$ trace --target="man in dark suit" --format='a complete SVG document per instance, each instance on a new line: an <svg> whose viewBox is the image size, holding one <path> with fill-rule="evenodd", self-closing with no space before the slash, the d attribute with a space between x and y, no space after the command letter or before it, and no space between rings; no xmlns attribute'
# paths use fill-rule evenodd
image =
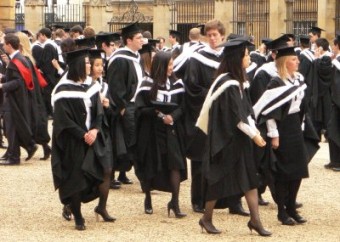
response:
<svg viewBox="0 0 340 242"><path fill-rule="evenodd" d="M14 34L8 34L5 37L4 51L9 55L10 61L7 67L6 73L0 85L0 89L2 89L4 93L4 100L3 104L4 114L4 118L6 126L6 136L8 140L8 148L5 156L0 165L16 165L20 164L20 146L26 149L28 156L26 160L30 160L38 148L33 139L31 118L30 105L32 105L32 101L30 97L33 97L31 92L34 89L32 73L24 56L21 55L19 51L19 38Z"/></svg>

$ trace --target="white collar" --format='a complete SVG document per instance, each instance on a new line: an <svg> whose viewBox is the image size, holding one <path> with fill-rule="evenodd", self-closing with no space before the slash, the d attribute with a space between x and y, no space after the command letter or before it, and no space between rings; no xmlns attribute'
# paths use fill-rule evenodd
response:
<svg viewBox="0 0 340 242"><path fill-rule="evenodd" d="M16 54L19 53L19 50L14 51L13 53L9 55L10 59L13 59Z"/></svg>

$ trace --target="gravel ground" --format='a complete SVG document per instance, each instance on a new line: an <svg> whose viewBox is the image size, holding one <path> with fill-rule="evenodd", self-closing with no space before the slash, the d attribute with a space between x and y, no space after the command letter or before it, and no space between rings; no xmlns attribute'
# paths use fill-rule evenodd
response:
<svg viewBox="0 0 340 242"><path fill-rule="evenodd" d="M58 198L58 194L53 188L50 161L39 161L42 154L41 147L30 162L22 161L21 166L7 167L0 167L0 212L0 241L121 241L242 241L340 241L339 223L340 219L340 174L323 168L324 164L328 163L328 143L321 143L321 148L310 164L310 178L303 181L297 201L304 203L300 210L301 214L309 221L305 224L292 227L282 226L276 219L276 208L267 191L263 197L271 203L266 207L261 207L260 211L263 223L273 234L270 238L262 238L254 232L250 233L246 225L249 218L231 215L225 210L215 210L214 220L215 226L224 232L220 235L210 235L201 232L198 222L200 215L192 212L190 202L190 179L181 184L180 204L182 211L188 214L187 218L179 219L167 216L166 205L170 198L170 193L152 192L154 215L144 215L143 206L144 196L141 191L139 183L132 169L127 176L135 181L133 185L125 185L119 190L111 190L109 195L108 210L112 216L116 217L117 221L113 223L96 222L93 210L96 205L97 201L82 205L83 215L86 221L87 231L75 231L73 222L65 221L61 216L62 207ZM22 152L24 158L26 153ZM1 155L5 151L0 151Z"/></svg>

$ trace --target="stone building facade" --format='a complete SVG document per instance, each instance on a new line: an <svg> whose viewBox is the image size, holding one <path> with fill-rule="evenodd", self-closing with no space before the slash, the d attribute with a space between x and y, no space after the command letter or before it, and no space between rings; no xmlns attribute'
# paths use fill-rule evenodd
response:
<svg viewBox="0 0 340 242"><path fill-rule="evenodd" d="M93 26L96 30L109 31L115 31L127 24L138 20L144 29L149 30L156 36L168 36L168 29L175 29L186 32L190 28L198 24L202 24L213 18L220 19L225 25L228 33L233 33L253 35L257 44L262 37L274 38L283 33L305 33L311 25L317 25L327 31L323 36L330 40L334 37L336 30L340 28L340 1L334 0L214 0L143 0L139 1L123 0L82 0L81 12L77 14L84 24ZM25 28L35 32L45 25L46 15L45 0L25 0ZM15 0L0 0L0 29L6 27L15 27ZM56 15L58 17L58 10L54 10ZM77 21L66 21L70 24Z"/></svg>

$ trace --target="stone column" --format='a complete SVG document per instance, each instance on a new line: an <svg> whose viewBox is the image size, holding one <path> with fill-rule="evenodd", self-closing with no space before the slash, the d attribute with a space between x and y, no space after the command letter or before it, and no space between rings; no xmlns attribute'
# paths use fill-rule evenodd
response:
<svg viewBox="0 0 340 242"><path fill-rule="evenodd" d="M318 27L319 27L325 30L326 31L322 33L321 37L328 39L328 41L332 41L334 39L335 29L335 21L334 21L336 9L336 0L318 0L318 17L317 22Z"/></svg>
<svg viewBox="0 0 340 242"><path fill-rule="evenodd" d="M171 18L171 11L173 7L172 3L167 3L167 1L153 1L155 2L153 8L153 20L154 18L153 27L153 37L156 38L159 36L163 36L168 41Z"/></svg>
<svg viewBox="0 0 340 242"><path fill-rule="evenodd" d="M108 22L111 20L112 16L112 12L111 7L106 5L106 1L102 0L83 0L83 5L85 6L86 16L86 24L87 26L91 26L97 31L95 32L104 31L106 32L109 31L109 27Z"/></svg>
<svg viewBox="0 0 340 242"><path fill-rule="evenodd" d="M281 37L281 33L286 33L286 17L287 15L286 10L287 12L286 5L286 1L292 1L290 0L281 1L275 0L269 0L270 4L269 23L270 23L269 30L269 37L274 39L279 37L280 35Z"/></svg>
<svg viewBox="0 0 340 242"><path fill-rule="evenodd" d="M1 0L0 3L0 30L2 30L7 27L14 28L15 28L15 0Z"/></svg>
<svg viewBox="0 0 340 242"><path fill-rule="evenodd" d="M215 3L215 19L221 20L226 29L226 34L227 36L231 33L233 32L233 22L232 24L233 18L233 0L216 0Z"/></svg>
<svg viewBox="0 0 340 242"><path fill-rule="evenodd" d="M25 17L25 29L29 30L33 33L37 33L41 28L45 27L44 22L43 10L45 6L45 4L43 0L26 0L25 3L25 11L24 9Z"/></svg>

